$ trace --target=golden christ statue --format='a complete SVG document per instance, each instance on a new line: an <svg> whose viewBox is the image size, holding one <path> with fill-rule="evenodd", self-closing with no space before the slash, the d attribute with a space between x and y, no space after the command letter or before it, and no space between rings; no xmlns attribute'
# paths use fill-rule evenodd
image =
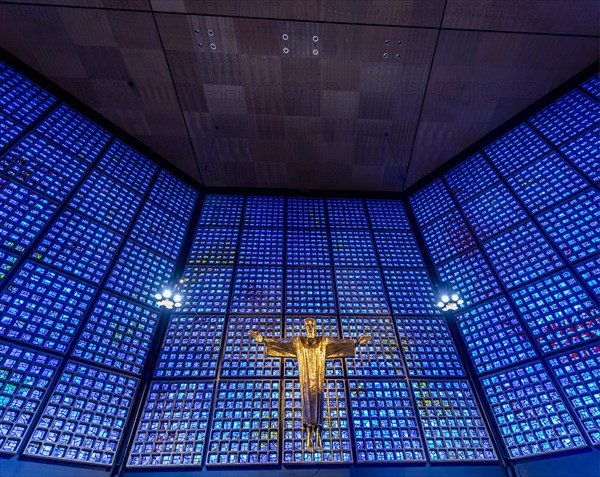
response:
<svg viewBox="0 0 600 477"><path fill-rule="evenodd" d="M303 426L306 433L306 450L313 452L313 433L317 452L323 452L321 433L323 422L323 400L325 360L330 359L355 356L356 345L362 345L372 339L370 336L364 335L360 336L357 341L350 339L338 339L325 336L316 336L316 322L314 318L305 318L304 325L307 335L287 338L277 340L263 337L260 333L253 331L249 332L252 338L259 342L264 342L266 346L266 355L273 357L286 357L297 358L299 370Z"/></svg>

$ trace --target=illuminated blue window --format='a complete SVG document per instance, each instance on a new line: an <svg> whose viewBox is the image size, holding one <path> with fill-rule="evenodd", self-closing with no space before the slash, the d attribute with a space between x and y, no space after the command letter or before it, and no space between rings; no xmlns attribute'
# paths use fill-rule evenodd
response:
<svg viewBox="0 0 600 477"><path fill-rule="evenodd" d="M238 226L241 222L244 197L240 196L207 195L204 200L202 210L198 224L200 226Z"/></svg>
<svg viewBox="0 0 600 477"><path fill-rule="evenodd" d="M154 377L168 377L172 378L187 377L215 377L217 368L225 319L225 316L205 315L190 315L172 314L169 326L162 345L159 359L154 372Z"/></svg>
<svg viewBox="0 0 600 477"><path fill-rule="evenodd" d="M379 270L375 269L335 269L335 275L337 288L339 309L340 314L389 314L389 310L386 299L383 282Z"/></svg>
<svg viewBox="0 0 600 477"><path fill-rule="evenodd" d="M411 196L409 200L413 211L420 226L425 225L441 215L455 208L454 203L446 187L439 178L432 183Z"/></svg>
<svg viewBox="0 0 600 477"><path fill-rule="evenodd" d="M187 313L226 313L233 272L233 267L207 267L189 266L185 269L181 291L182 298L182 307L175 309L176 312Z"/></svg>
<svg viewBox="0 0 600 477"><path fill-rule="evenodd" d="M179 254L187 229L187 220L183 221L148 201L142 209L137 219L131 232L131 239L135 240L140 243L172 260L176 260Z"/></svg>
<svg viewBox="0 0 600 477"><path fill-rule="evenodd" d="M35 131L41 135L62 147L87 164L93 162L100 154L111 138L109 134L77 112L64 104L61 104L58 108L53 111L45 120L36 127Z"/></svg>
<svg viewBox="0 0 600 477"><path fill-rule="evenodd" d="M263 337L277 339L281 338L282 334L281 316L240 316L230 315L228 323L224 343L224 350L221 365L221 377L279 377L281 373L281 358L265 357L265 343L258 343L250 337L249 331L253 330L261 333Z"/></svg>
<svg viewBox="0 0 600 477"><path fill-rule="evenodd" d="M112 178L125 184L132 190L141 194L146 192L157 169L156 165L133 149L116 139L99 161L97 168Z"/></svg>
<svg viewBox="0 0 600 477"><path fill-rule="evenodd" d="M324 228L326 225L326 219L323 199L317 198L288 198L287 203L287 226L298 228Z"/></svg>
<svg viewBox="0 0 600 477"><path fill-rule="evenodd" d="M430 278L425 269L406 269L402 270L384 269L384 277L392 309L394 314L409 315L413 314L418 315L435 315L440 313Z"/></svg>
<svg viewBox="0 0 600 477"><path fill-rule="evenodd" d="M411 381L424 434L424 439L431 462L468 461L496 461L497 457L481 412L467 380L439 381Z"/></svg>
<svg viewBox="0 0 600 477"><path fill-rule="evenodd" d="M96 171L92 171L90 175L83 183L69 204L69 206L105 225L111 227L121 233L125 233L131 222L136 211L141 203L141 196L132 192L117 182Z"/></svg>
<svg viewBox="0 0 600 477"><path fill-rule="evenodd" d="M234 265L238 238L238 230L235 228L210 228L198 227L192 245L191 250L188 256L188 263L199 265Z"/></svg>
<svg viewBox="0 0 600 477"><path fill-rule="evenodd" d="M600 256L593 259L587 261L583 263L577 265L576 268L582 278L587 284L599 300L600 298Z"/></svg>
<svg viewBox="0 0 600 477"><path fill-rule="evenodd" d="M455 316L474 365L479 374L499 369L536 356L533 346L516 314L512 310L506 298L503 296Z"/></svg>
<svg viewBox="0 0 600 477"><path fill-rule="evenodd" d="M375 249L372 240L370 232L361 230L331 230L331 243L333 255L334 266L365 266L376 267L378 264Z"/></svg>
<svg viewBox="0 0 600 477"><path fill-rule="evenodd" d="M444 264L436 266L436 269L442 282L448 286L452 291L457 292L461 298L465 301L465 306L473 305L501 292L501 288L488 264L485 260L479 248L474 248L468 252L452 259Z"/></svg>
<svg viewBox="0 0 600 477"><path fill-rule="evenodd" d="M513 288L536 278L544 274L563 266L563 263L546 240L532 222L528 221L484 243L484 248L504 285L508 288Z"/></svg>
<svg viewBox="0 0 600 477"><path fill-rule="evenodd" d="M96 289L67 276L31 262L26 262L0 295L0 335L61 353L66 352L90 304Z"/></svg>
<svg viewBox="0 0 600 477"><path fill-rule="evenodd" d="M542 364L538 361L480 379L484 390L510 457L514 459L587 446L564 403Z"/></svg>
<svg viewBox="0 0 600 477"><path fill-rule="evenodd" d="M33 254L34 258L54 266L79 278L83 278L96 284L100 284L110 265L122 236L111 231L69 210L65 210L62 215L58 217L52 227L45 235Z"/></svg>
<svg viewBox="0 0 600 477"><path fill-rule="evenodd" d="M48 459L108 466L113 464L133 402L138 380L112 371L108 371L85 364L69 361L47 404L27 445L24 454Z"/></svg>
<svg viewBox="0 0 600 477"><path fill-rule="evenodd" d="M13 140L24 130L24 127L15 121L1 114L0 115L0 152Z"/></svg>
<svg viewBox="0 0 600 477"><path fill-rule="evenodd" d="M488 146L484 148L486 154L502 174L506 177L526 165L550 151L549 145L526 124L522 124Z"/></svg>
<svg viewBox="0 0 600 477"><path fill-rule="evenodd" d="M206 466L223 465L255 465L279 464L279 418L280 380L238 381L219 381L211 423L206 461Z"/></svg>
<svg viewBox="0 0 600 477"><path fill-rule="evenodd" d="M443 318L425 317L396 317L396 323L401 345L403 347L409 376L414 377L459 377L465 375L462 365L449 331L447 324Z"/></svg>
<svg viewBox="0 0 600 477"><path fill-rule="evenodd" d="M292 266L331 266L329 247L329 240L325 231L317 230L287 230L286 258L286 264Z"/></svg>
<svg viewBox="0 0 600 477"><path fill-rule="evenodd" d="M393 230L402 229L411 229L409 221L403 206L402 201L398 200L384 200L366 199L367 210L371 221L371 225L373 229L389 229Z"/></svg>
<svg viewBox="0 0 600 477"><path fill-rule="evenodd" d="M349 376L381 377L385 376L392 377L404 376L404 371L392 320L390 316L341 316L342 338L356 340L363 334L371 336L372 340L365 344L356 346L356 357L346 359Z"/></svg>
<svg viewBox="0 0 600 477"><path fill-rule="evenodd" d="M192 381L174 382L152 382L134 436L133 445L129 453L128 467L163 467L168 466L177 467L194 466L198 468L202 466L202 458L205 442L212 398L214 390L214 381Z"/></svg>
<svg viewBox="0 0 600 477"><path fill-rule="evenodd" d="M507 179L509 184L532 213L537 213L584 188L587 184L576 171L554 152L537 161Z"/></svg>
<svg viewBox="0 0 600 477"><path fill-rule="evenodd" d="M283 227L284 223L283 217L284 215L284 198L280 197L261 197L253 196L247 198L243 225L249 227Z"/></svg>
<svg viewBox="0 0 600 477"><path fill-rule="evenodd" d="M562 154L577 166L591 180L595 182L600 182L600 127L594 127L594 128L560 147Z"/></svg>
<svg viewBox="0 0 600 477"><path fill-rule="evenodd" d="M538 221L569 261L573 262L592 255L600 250L600 195L597 191L590 189L538 217Z"/></svg>
<svg viewBox="0 0 600 477"><path fill-rule="evenodd" d="M368 222L362 199L340 199L328 198L327 204L330 228L338 228L353 229L368 228Z"/></svg>
<svg viewBox="0 0 600 477"><path fill-rule="evenodd" d="M113 368L117 370L140 375L151 345L159 316L158 312L149 310L139 305L107 293L102 293L91 313L80 336L72 355L91 362Z"/></svg>
<svg viewBox="0 0 600 477"><path fill-rule="evenodd" d="M425 462L425 455L415 409L411 401L410 391L406 382L398 381L350 380L349 384L357 457L358 463L403 462Z"/></svg>
<svg viewBox="0 0 600 477"><path fill-rule="evenodd" d="M60 364L61 360L43 353L0 341L0 453L15 454L25 434L33 422L42 400Z"/></svg>
<svg viewBox="0 0 600 477"><path fill-rule="evenodd" d="M475 234L481 240L485 240L526 219L527 215L523 208L519 205L513 195L504 184L500 183L465 204L460 205Z"/></svg>
<svg viewBox="0 0 600 477"><path fill-rule="evenodd" d="M107 282L106 287L128 297L138 300L146 305L155 306L155 294L164 289L168 282L174 269L175 263L130 241L125 244L121 253L114 264ZM153 273L148 273L149 269Z"/></svg>
<svg viewBox="0 0 600 477"><path fill-rule="evenodd" d="M386 267L423 267L424 265L420 252L412 231L407 230L389 231L376 231L373 232L381 266Z"/></svg>
<svg viewBox="0 0 600 477"><path fill-rule="evenodd" d="M463 203L479 193L497 183L499 179L497 174L493 170L487 161L481 153L478 153L454 168L444 176L451 192L459 203Z"/></svg>
<svg viewBox="0 0 600 477"><path fill-rule="evenodd" d="M600 346L595 345L552 358L548 360L551 368L558 380L560 386L567 397L593 443L597 445L600 443Z"/></svg>
<svg viewBox="0 0 600 477"><path fill-rule="evenodd" d="M511 295L520 313L542 351L548 353L562 348L593 339L600 336L600 311L569 270L565 270L515 291Z"/></svg>
<svg viewBox="0 0 600 477"><path fill-rule="evenodd" d="M286 313L303 314L336 314L334 282L331 269L311 268L288 268L286 272Z"/></svg>
<svg viewBox="0 0 600 477"><path fill-rule="evenodd" d="M262 268L238 267L236 273L230 312L233 313L265 313L278 314L282 313L282 291L283 271L280 267Z"/></svg>
<svg viewBox="0 0 600 477"><path fill-rule="evenodd" d="M57 208L56 203L16 183L0 177L0 244L19 253L23 253L36 237L49 220Z"/></svg>
<svg viewBox="0 0 600 477"><path fill-rule="evenodd" d="M9 272L14 266L18 259L18 256L0 249L0 285Z"/></svg>
<svg viewBox="0 0 600 477"><path fill-rule="evenodd" d="M187 222L191 216L198 194L194 189L165 171L161 170L149 194L149 198L163 209L168 210L182 219Z"/></svg>
<svg viewBox="0 0 600 477"><path fill-rule="evenodd" d="M457 211L454 210L442 216L421 230L431 257L435 264L446 260L457 254L461 253L475 245L475 242L465 222Z"/></svg>
<svg viewBox="0 0 600 477"><path fill-rule="evenodd" d="M559 145L588 128L600 120L600 105L583 93L577 90L573 90L531 118L529 122L555 145Z"/></svg>
<svg viewBox="0 0 600 477"><path fill-rule="evenodd" d="M580 89L581 88L590 94L600 100L600 74L596 74L590 78L580 85Z"/></svg>
<svg viewBox="0 0 600 477"><path fill-rule="evenodd" d="M85 171L85 167L78 160L34 134L30 134L24 138L3 155L0 159L0 171L40 192L58 200L64 200L80 179Z"/></svg>
<svg viewBox="0 0 600 477"><path fill-rule="evenodd" d="M243 229L240 241L238 260L238 264L243 265L283 265L283 244L284 240L283 229Z"/></svg>
<svg viewBox="0 0 600 477"><path fill-rule="evenodd" d="M341 463L349 464L353 462L352 448L350 438L350 432L349 412L345 392L345 382L340 379L326 379L324 388L323 423L322 434L323 452L310 452L305 450L305 439L303 434L300 386L298 380L283 380L284 394L283 411L284 415L283 424L283 463Z"/></svg>

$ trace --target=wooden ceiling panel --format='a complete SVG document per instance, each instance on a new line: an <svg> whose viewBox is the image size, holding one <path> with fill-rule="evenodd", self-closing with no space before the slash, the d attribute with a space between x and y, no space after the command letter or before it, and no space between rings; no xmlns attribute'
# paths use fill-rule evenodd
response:
<svg viewBox="0 0 600 477"><path fill-rule="evenodd" d="M150 5L148 0L0 0L0 3L25 4L47 6L79 7L99 9L114 9L150 11Z"/></svg>

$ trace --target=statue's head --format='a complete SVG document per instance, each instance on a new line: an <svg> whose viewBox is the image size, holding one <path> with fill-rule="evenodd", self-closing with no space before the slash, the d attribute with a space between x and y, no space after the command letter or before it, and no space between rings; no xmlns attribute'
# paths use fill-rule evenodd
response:
<svg viewBox="0 0 600 477"><path fill-rule="evenodd" d="M304 325L306 332L306 336L309 338L315 338L316 336L316 320L313 318L308 317L304 321Z"/></svg>

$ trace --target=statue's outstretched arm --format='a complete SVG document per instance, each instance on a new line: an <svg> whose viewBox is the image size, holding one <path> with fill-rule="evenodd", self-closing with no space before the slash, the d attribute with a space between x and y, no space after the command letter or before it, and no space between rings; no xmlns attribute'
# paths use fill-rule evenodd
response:
<svg viewBox="0 0 600 477"><path fill-rule="evenodd" d="M250 329L249 333L251 337L259 343L263 342L266 346L266 355L273 357L295 357L296 355L294 343L294 339L292 338L275 339L271 338L263 337L262 334Z"/></svg>
<svg viewBox="0 0 600 477"><path fill-rule="evenodd" d="M368 335L362 335L358 338L357 343L358 346L365 344L373 339L372 336Z"/></svg>

